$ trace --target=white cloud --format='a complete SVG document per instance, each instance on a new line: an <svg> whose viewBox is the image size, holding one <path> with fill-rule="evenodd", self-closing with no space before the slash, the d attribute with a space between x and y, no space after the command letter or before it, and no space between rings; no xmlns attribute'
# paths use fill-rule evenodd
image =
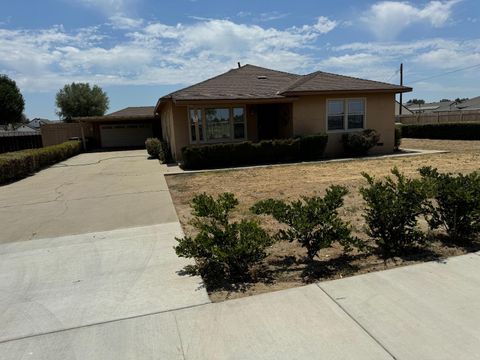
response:
<svg viewBox="0 0 480 360"><path fill-rule="evenodd" d="M340 46L333 47L329 50L339 54L330 57L319 62L319 66L327 71L339 72L350 75L369 78L382 81L397 78L391 75L397 70L400 63L404 63L407 82L447 72L451 70L472 66L480 63L480 39L460 41L437 38L405 42L378 43L374 42L345 44ZM480 80L477 69L460 73L456 76L469 73L472 79Z"/></svg>
<svg viewBox="0 0 480 360"><path fill-rule="evenodd" d="M169 85L195 82L235 67L237 61L291 71L311 68L313 63L310 47L321 35L335 28L335 22L325 18L319 18L316 23L298 28L281 29L236 23L229 20L206 20L188 24L169 25L157 22L145 24L143 21L113 14L108 25L68 31L60 26L42 30L12 30L0 29L0 72L5 72L13 76L22 88L31 91L54 90L72 81L88 81L104 85L139 85L156 84Z"/></svg>
<svg viewBox="0 0 480 360"><path fill-rule="evenodd" d="M98 9L107 14L123 14L132 7L131 6L138 0L72 0L78 3L87 7L94 8Z"/></svg>
<svg viewBox="0 0 480 360"><path fill-rule="evenodd" d="M110 23L111 26L115 29L127 30L128 29L136 29L142 26L144 21L142 20L144 19L138 19L132 18L118 14L109 17Z"/></svg>
<svg viewBox="0 0 480 360"><path fill-rule="evenodd" d="M384 1L373 4L370 8L364 15L362 19L364 24L371 30L376 37L383 40L388 39L393 39L403 30L412 24L417 23L426 23L436 27L441 27L449 20L454 5L462 0L449 0L447 1L430 1L423 7L417 7L409 2L393 1Z"/></svg>

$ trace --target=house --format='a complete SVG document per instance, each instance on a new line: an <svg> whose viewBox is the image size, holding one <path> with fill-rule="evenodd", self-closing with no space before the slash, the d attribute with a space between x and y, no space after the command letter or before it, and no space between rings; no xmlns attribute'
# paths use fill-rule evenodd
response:
<svg viewBox="0 0 480 360"><path fill-rule="evenodd" d="M408 87L344 76L319 71L306 75L300 75L268 69L251 65L245 65L210 79L174 92L160 98L155 108L155 113L160 115L163 138L169 143L173 157L177 160L181 160L181 150L184 146L248 140L255 141L270 139L287 138L305 134L327 133L329 138L326 150L326 156L335 156L343 152L341 140L343 133L369 128L377 130L382 138L372 153L388 153L394 150L394 134L395 94L413 91Z"/></svg>
<svg viewBox="0 0 480 360"><path fill-rule="evenodd" d="M140 107L128 107L104 116L94 116L73 118L73 121L80 124L80 129L84 133L77 136L88 140L91 147L114 148L137 147L144 146L146 139L150 137L161 137L160 121L154 113L155 108L152 106L142 106Z"/></svg>
<svg viewBox="0 0 480 360"><path fill-rule="evenodd" d="M26 126L36 131L39 131L42 124L52 123L51 122L51 121L47 119L37 118L32 119L32 120L25 124Z"/></svg>
<svg viewBox="0 0 480 360"><path fill-rule="evenodd" d="M448 101L436 102L421 104L414 104L408 105L405 107L414 114L429 113L434 113L456 111L471 111L480 110L480 96L471 99L459 102L457 101Z"/></svg>

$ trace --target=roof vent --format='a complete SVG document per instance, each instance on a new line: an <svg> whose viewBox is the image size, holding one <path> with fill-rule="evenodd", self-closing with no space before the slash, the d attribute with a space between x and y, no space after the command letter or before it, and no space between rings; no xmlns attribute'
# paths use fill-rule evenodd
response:
<svg viewBox="0 0 480 360"><path fill-rule="evenodd" d="M256 77L258 78L256 79L263 80L267 79L267 76L264 75L260 75Z"/></svg>

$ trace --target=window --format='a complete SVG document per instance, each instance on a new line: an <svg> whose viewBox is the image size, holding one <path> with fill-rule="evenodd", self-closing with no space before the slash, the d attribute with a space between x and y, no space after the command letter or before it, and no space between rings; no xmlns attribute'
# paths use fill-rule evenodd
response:
<svg viewBox="0 0 480 360"><path fill-rule="evenodd" d="M352 99L348 101L348 129L362 129L364 126L364 101L360 99Z"/></svg>
<svg viewBox="0 0 480 360"><path fill-rule="evenodd" d="M245 119L244 108L234 108L233 111L234 134L234 138L237 139L244 139L245 137Z"/></svg>
<svg viewBox="0 0 480 360"><path fill-rule="evenodd" d="M202 113L201 109L190 109L190 117L190 125L191 141L196 143L198 137L199 141L203 141L203 128ZM198 134L197 132L198 129Z"/></svg>
<svg viewBox="0 0 480 360"><path fill-rule="evenodd" d="M341 99L339 100L328 100L328 131L357 129L363 129L365 125L365 99Z"/></svg>
<svg viewBox="0 0 480 360"><path fill-rule="evenodd" d="M344 100L332 100L328 102L328 130L343 130L344 128Z"/></svg>
<svg viewBox="0 0 480 360"><path fill-rule="evenodd" d="M231 139L230 112L228 108L219 108L217 109L205 109L206 126L206 130L207 140L214 140Z"/></svg>
<svg viewBox="0 0 480 360"><path fill-rule="evenodd" d="M190 138L191 143L208 142L215 142L229 140L245 139L246 135L246 119L244 107L224 108L193 108L189 109L189 116Z"/></svg>

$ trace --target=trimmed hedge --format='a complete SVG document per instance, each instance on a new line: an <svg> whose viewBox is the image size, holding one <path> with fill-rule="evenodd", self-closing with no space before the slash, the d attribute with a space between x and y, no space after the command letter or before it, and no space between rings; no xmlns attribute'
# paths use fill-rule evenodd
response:
<svg viewBox="0 0 480 360"><path fill-rule="evenodd" d="M402 138L417 138L436 139L459 140L480 140L480 123L444 123L442 124L413 124L401 125Z"/></svg>
<svg viewBox="0 0 480 360"><path fill-rule="evenodd" d="M20 151L0 154L0 184L23 178L45 167L64 160L80 153L82 149L81 141L69 141L62 144L35 149L22 150Z"/></svg>
<svg viewBox="0 0 480 360"><path fill-rule="evenodd" d="M267 164L300 161L309 161L321 159L325 150L328 138L327 134L317 134L296 138L272 140L266 140L255 143L248 141L232 143L224 143L205 145L189 146L182 148L183 164L183 168L188 169L203 169L247 165Z"/></svg>
<svg viewBox="0 0 480 360"><path fill-rule="evenodd" d="M399 126L395 126L394 141L394 150L397 151L399 150L401 144L402 136L402 130L401 125Z"/></svg>

